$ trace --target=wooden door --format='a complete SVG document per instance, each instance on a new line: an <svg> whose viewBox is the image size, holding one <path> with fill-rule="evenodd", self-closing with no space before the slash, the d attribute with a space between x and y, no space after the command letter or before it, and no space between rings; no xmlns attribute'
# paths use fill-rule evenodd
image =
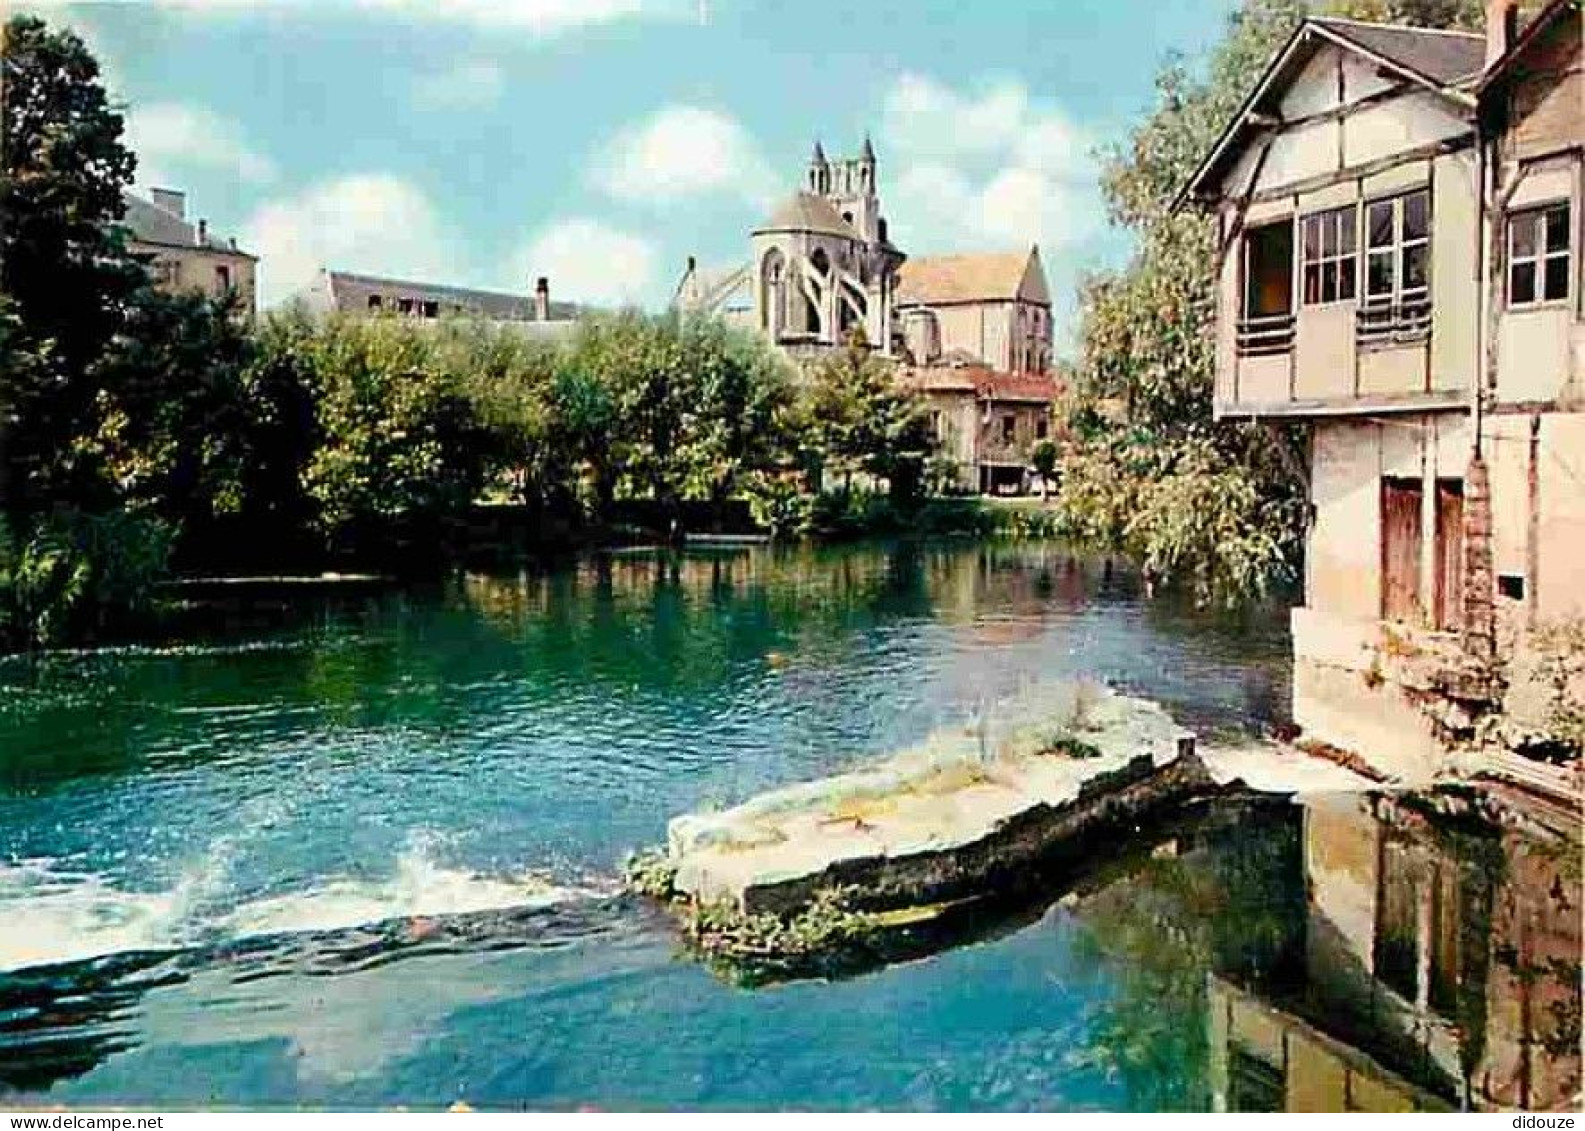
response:
<svg viewBox="0 0 1585 1131"><path fill-rule="evenodd" d="M1463 579L1464 558L1463 551L1463 485L1460 479L1444 479L1437 482L1437 502L1435 627L1444 631L1454 631L1462 627Z"/></svg>
<svg viewBox="0 0 1585 1131"><path fill-rule="evenodd" d="M1382 517L1382 615L1384 619L1407 621L1417 619L1423 607L1420 588L1420 557L1422 537L1421 511L1423 495L1421 483L1417 480L1388 478L1382 481L1381 513Z"/></svg>

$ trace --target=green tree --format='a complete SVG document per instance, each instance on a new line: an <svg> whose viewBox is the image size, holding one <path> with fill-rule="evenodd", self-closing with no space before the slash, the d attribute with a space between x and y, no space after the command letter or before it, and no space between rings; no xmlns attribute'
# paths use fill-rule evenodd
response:
<svg viewBox="0 0 1585 1131"><path fill-rule="evenodd" d="M302 471L303 489L315 505L317 525L333 547L355 543L362 532L398 518L417 525L454 518L475 500L483 484L489 438L483 433L461 381L438 362L433 335L421 326L394 320L365 321L332 319L299 344L314 402L318 442Z"/></svg>
<svg viewBox="0 0 1585 1131"><path fill-rule="evenodd" d="M1059 451L1055 443L1049 440L1043 440L1036 444L1031 454L1031 465L1041 479L1042 500L1048 497L1051 482L1055 476L1060 457Z"/></svg>
<svg viewBox="0 0 1585 1131"><path fill-rule="evenodd" d="M252 450L254 410L245 378L251 359L253 342L232 301L212 300L195 293L172 296L147 291L131 304L122 331L109 341L96 367L100 377L92 431L81 443L110 482L121 504L148 508L174 526L207 523L242 511L247 470L260 454Z"/></svg>
<svg viewBox="0 0 1585 1131"><path fill-rule="evenodd" d="M892 366L871 354L860 340L824 361L814 370L803 411L811 461L821 476L836 476L844 494L850 493L854 476L862 474L886 481L893 501L915 501L922 491L925 471L935 447L927 407L921 398L898 385Z"/></svg>
<svg viewBox="0 0 1585 1131"><path fill-rule="evenodd" d="M121 141L123 123L100 85L98 65L79 38L30 16L15 16L4 25L0 121L0 290L7 296L17 320L11 347L29 355L35 364L0 372L0 486L5 511L15 520L46 505L84 494L88 473L73 460L74 443L90 414L97 389L96 360L121 324L125 303L144 282L143 268L126 252L117 223L123 215L122 190L131 182L136 161Z"/></svg>

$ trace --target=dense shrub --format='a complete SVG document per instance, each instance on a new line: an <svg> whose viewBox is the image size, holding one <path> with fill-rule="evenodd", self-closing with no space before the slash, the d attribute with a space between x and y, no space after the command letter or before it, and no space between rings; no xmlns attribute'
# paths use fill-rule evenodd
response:
<svg viewBox="0 0 1585 1131"><path fill-rule="evenodd" d="M0 638L14 645L55 644L71 639L96 638L134 625L153 610L157 586L164 574L171 541L171 529L154 516L119 510L96 515L65 508L44 518L21 537L0 527Z"/></svg>

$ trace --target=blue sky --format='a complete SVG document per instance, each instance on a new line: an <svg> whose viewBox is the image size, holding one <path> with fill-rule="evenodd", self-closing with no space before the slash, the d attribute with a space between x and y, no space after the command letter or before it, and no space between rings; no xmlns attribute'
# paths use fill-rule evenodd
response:
<svg viewBox="0 0 1585 1131"><path fill-rule="evenodd" d="M1119 137L1150 101L1153 75L1169 50L1196 55L1218 37L1231 0L805 0L125 0L33 6L80 29L105 63L111 90L128 105L129 139L141 157L140 183L186 188L192 210L261 256L261 292L267 303L293 292L318 265L516 291L547 274L557 297L604 303L664 304L688 254L717 265L746 259L748 231L777 198L794 190L816 136L831 155L856 152L867 130L879 151L881 196L895 242L912 253L1008 249L1039 242L1062 308L1083 268L1119 259L1127 243L1106 229L1095 191L1094 147Z"/></svg>

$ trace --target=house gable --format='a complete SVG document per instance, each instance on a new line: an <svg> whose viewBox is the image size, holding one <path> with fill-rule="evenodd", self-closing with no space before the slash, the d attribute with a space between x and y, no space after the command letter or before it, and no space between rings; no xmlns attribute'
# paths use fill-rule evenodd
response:
<svg viewBox="0 0 1585 1131"><path fill-rule="evenodd" d="M1475 101L1463 86L1478 68L1481 39L1464 34L1378 27L1345 21L1305 20L1274 59L1180 194L1178 206L1191 197L1207 200L1240 197L1382 161L1396 154L1472 134L1468 119Z"/></svg>

